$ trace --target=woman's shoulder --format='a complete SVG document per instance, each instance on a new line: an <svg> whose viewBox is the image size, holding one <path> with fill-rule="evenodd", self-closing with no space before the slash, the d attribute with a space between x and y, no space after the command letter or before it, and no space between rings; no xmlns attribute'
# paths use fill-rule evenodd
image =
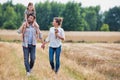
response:
<svg viewBox="0 0 120 80"><path fill-rule="evenodd" d="M64 31L64 29L60 27L59 26L59 30Z"/></svg>

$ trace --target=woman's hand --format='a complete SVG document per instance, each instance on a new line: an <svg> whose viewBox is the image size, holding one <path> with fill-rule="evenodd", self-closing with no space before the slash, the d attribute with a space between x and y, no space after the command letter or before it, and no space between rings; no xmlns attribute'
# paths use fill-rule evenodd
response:
<svg viewBox="0 0 120 80"><path fill-rule="evenodd" d="M45 48L45 44L44 42L41 46L42 50L43 49Z"/></svg>
<svg viewBox="0 0 120 80"><path fill-rule="evenodd" d="M64 40L64 38L57 33L56 34L55 33L56 37L62 40Z"/></svg>
<svg viewBox="0 0 120 80"><path fill-rule="evenodd" d="M59 32L58 29L55 29L55 34Z"/></svg>
<svg viewBox="0 0 120 80"><path fill-rule="evenodd" d="M57 40L58 33L58 29L54 29L55 31L56 38Z"/></svg>

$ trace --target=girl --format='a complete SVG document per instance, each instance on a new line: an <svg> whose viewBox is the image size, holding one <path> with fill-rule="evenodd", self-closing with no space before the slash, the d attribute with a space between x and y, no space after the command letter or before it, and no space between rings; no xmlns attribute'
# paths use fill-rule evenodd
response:
<svg viewBox="0 0 120 80"><path fill-rule="evenodd" d="M57 73L59 69L60 65L60 60L61 48L62 44L61 40L64 40L65 38L64 30L61 28L62 23L63 19L59 17L55 17L53 20L53 23L52 23L54 27L51 27L49 31L49 34L45 41L41 46L43 48L44 48L46 43L49 42L49 60L51 67L52 70L56 72L54 73ZM54 53L55 55L55 62L56 62L54 66Z"/></svg>
<svg viewBox="0 0 120 80"><path fill-rule="evenodd" d="M36 14L33 3L29 2L28 6L27 7L27 8L24 13L25 15L24 22L27 22L27 15L33 14L32 15L36 16ZM24 27L22 27L23 25L18 29L18 31L16 32L21 33L22 33L22 31ZM33 25L39 26L38 25L36 22L36 20ZM26 23L26 26L28 26L28 23Z"/></svg>

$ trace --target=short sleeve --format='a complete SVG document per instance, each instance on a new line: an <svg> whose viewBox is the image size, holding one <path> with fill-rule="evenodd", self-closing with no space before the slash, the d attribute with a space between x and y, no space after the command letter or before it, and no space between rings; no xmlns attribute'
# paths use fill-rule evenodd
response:
<svg viewBox="0 0 120 80"><path fill-rule="evenodd" d="M63 29L61 29L61 35L65 40L65 34Z"/></svg>

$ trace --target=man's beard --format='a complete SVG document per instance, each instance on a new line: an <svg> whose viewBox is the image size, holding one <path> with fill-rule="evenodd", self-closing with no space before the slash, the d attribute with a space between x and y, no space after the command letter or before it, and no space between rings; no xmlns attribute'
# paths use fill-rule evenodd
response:
<svg viewBox="0 0 120 80"><path fill-rule="evenodd" d="M33 21L29 21L28 19L28 24L33 24Z"/></svg>

